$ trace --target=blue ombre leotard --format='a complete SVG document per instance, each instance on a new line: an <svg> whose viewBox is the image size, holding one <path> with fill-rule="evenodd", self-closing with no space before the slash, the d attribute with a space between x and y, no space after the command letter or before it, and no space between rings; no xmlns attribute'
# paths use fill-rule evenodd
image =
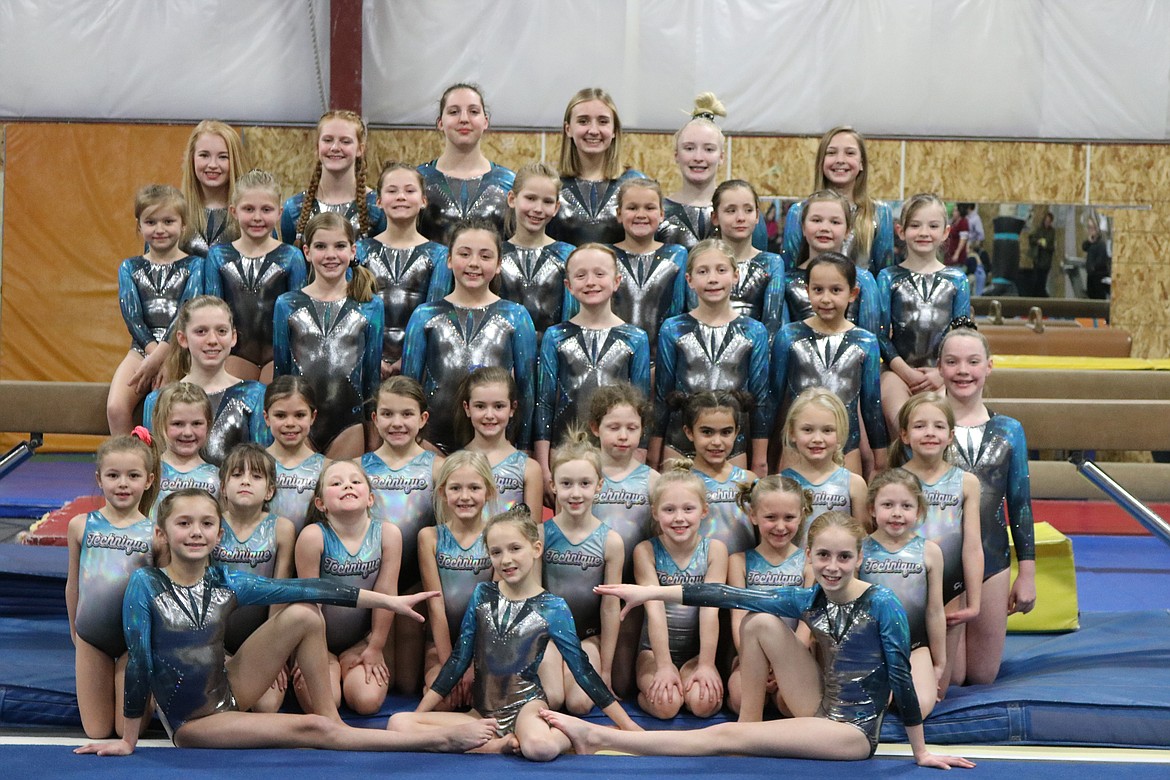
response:
<svg viewBox="0 0 1170 780"><path fill-rule="evenodd" d="M621 382L628 382L648 397L650 393L649 342L645 332L633 325L623 324L607 328L585 328L570 321L550 327L541 343L538 380L534 440L559 443L572 425L583 425L591 396L597 388Z"/></svg>
<svg viewBox="0 0 1170 780"><path fill-rule="evenodd" d="M81 540L78 579L78 600L74 617L74 629L80 638L115 659L127 651L127 646L122 630L121 607L130 577L138 569L153 566L153 521L146 517L126 527L113 526L99 510L87 513Z"/></svg>
<svg viewBox="0 0 1170 780"><path fill-rule="evenodd" d="M624 239L624 230L618 219L618 191L622 183L628 179L642 178L643 174L634 170L628 170L618 178L596 181L562 176L558 211L545 230L550 237L577 247L589 242L613 244Z"/></svg>
<svg viewBox="0 0 1170 780"><path fill-rule="evenodd" d="M513 186L515 174L509 169L491 162L489 171L480 177L465 179L451 178L437 169L437 159L419 166L418 171L423 180L427 204L419 216L418 231L432 241L446 242L448 230L456 223L473 217L493 222L499 234L504 234L504 220L508 210L507 197Z"/></svg>
<svg viewBox="0 0 1170 780"><path fill-rule="evenodd" d="M823 694L816 716L853 725L865 735L871 744L871 756L877 746L881 722L892 696L905 726L921 725L922 718L909 667L909 631L905 613L895 594L879 585L872 585L854 601L838 605L827 598L819 585L809 588L783 588L767 593L714 584L683 585L684 605L739 609L801 619L810 628L815 642L814 653L822 672Z"/></svg>
<svg viewBox="0 0 1170 780"><path fill-rule="evenodd" d="M876 335L880 332L880 310L876 280L870 274L858 274L857 279L858 294L846 309L846 319L864 329ZM809 299L808 286L808 272L806 268L795 268L787 272L784 295L786 311L785 322L798 322L806 320L815 315Z"/></svg>
<svg viewBox="0 0 1170 780"><path fill-rule="evenodd" d="M322 579L361 589L371 590L377 580L383 564L382 549L383 523L371 519L358 551L352 554L327 522L321 523L320 528L323 540L323 549L320 559L319 572ZM371 610L353 607L332 605L323 607L322 611L326 625L326 637L330 652L336 655L355 645L369 633L371 622Z"/></svg>
<svg viewBox="0 0 1170 780"><path fill-rule="evenodd" d="M565 304L572 299L565 287L565 264L570 253L575 249L573 245L557 241L543 247L533 248L520 247L510 242L504 242L500 260L499 287L498 294L503 298L522 304L528 311L534 323L538 344L546 330L568 318L565 313L571 309Z"/></svg>
<svg viewBox="0 0 1170 780"><path fill-rule="evenodd" d="M357 262L372 272L378 284L378 293L384 306L383 360L392 364L401 358L406 325L413 311L423 303L435 301L450 293L453 286L453 278L447 262L447 248L430 240L410 248L393 248L375 239L361 239L357 245Z"/></svg>
<svg viewBox="0 0 1170 780"><path fill-rule="evenodd" d="M965 270L958 267L946 267L934 273L922 274L910 271L900 265L884 269L877 278L880 313L879 334L883 359L888 362L900 356L912 367L919 368L936 365L939 347L951 321L955 318L970 315L971 308L969 286Z"/></svg>
<svg viewBox="0 0 1170 780"><path fill-rule="evenodd" d="M768 384L769 336L766 328L756 320L740 315L724 326L709 326L687 312L664 323L658 338L658 361L654 395L655 423L652 430L654 436L664 437L665 445L693 457L694 447L683 431L682 412L669 409L670 394L677 391L688 395L707 390L741 390L751 393L755 408L741 417L732 455L747 452L748 440L767 438L772 420L771 402Z"/></svg>
<svg viewBox="0 0 1170 780"><path fill-rule="evenodd" d="M566 537L554 517L543 523L544 544L542 573L545 587L552 593L564 599L570 608L579 639L599 635L601 630L601 597L593 592L593 588L604 583L606 544L610 528L603 522L579 544L575 544Z"/></svg>
<svg viewBox="0 0 1170 780"><path fill-rule="evenodd" d="M782 258L775 253L759 252L751 258L737 261L738 278L730 293L731 304L736 313L761 322L767 327L769 334L774 334L784 323L786 277ZM688 287L686 309L691 310L698 306L697 294Z"/></svg>
<svg viewBox="0 0 1170 780"><path fill-rule="evenodd" d="M230 308L238 339L231 353L261 367L273 360L273 319L276 299L284 293L303 288L307 278L307 269L303 253L285 243L265 255L245 258L231 243L213 246L204 262L204 277L205 293L224 299Z"/></svg>
<svg viewBox="0 0 1170 780"><path fill-rule="evenodd" d="M150 513L151 517L156 517L158 509L163 499L172 493L182 489L196 488L206 491L214 497L218 495L220 483L218 468L213 464L203 462L187 471L181 471L165 461L160 461L159 490Z"/></svg>
<svg viewBox="0 0 1170 780"><path fill-rule="evenodd" d="M217 466L223 461L234 446L243 442L254 442L267 446L272 440L263 412L265 385L252 380L242 380L222 390L207 394L214 413L201 454L206 461ZM144 399L143 418L145 427L153 432L153 421L154 413L161 390L154 390Z"/></svg>
<svg viewBox="0 0 1170 780"><path fill-rule="evenodd" d="M653 470L644 464L639 464L622 480L613 480L607 476L603 478L601 488L594 499L593 514L618 534L623 539L625 562L623 570L623 582L631 583L635 581L633 573L633 552L638 543L650 537L652 522L649 495L649 480Z"/></svg>
<svg viewBox="0 0 1170 780"><path fill-rule="evenodd" d="M943 600L944 604L965 591L962 555L963 541L963 508L964 503L963 480L964 471L956 466L952 466L933 484L920 479L927 504L926 516L918 533L939 545L943 556Z"/></svg>
<svg viewBox="0 0 1170 780"><path fill-rule="evenodd" d="M651 253L631 254L617 247L613 247L618 259L619 285L611 301L613 311L620 318L646 332L653 352L656 348L659 331L665 321L684 312L686 303L686 251L677 245L666 244Z"/></svg>
<svg viewBox="0 0 1170 780"><path fill-rule="evenodd" d="M238 710L227 675L224 639L228 618L239 605L266 605L304 601L352 607L356 605L358 590L323 580L301 579L272 580L214 565L208 568L202 580L189 588L172 582L161 569L149 568L136 572L130 579L122 609L123 629L130 652L125 678L125 718L138 718L144 715L152 693L168 735L172 737L187 722L213 714Z"/></svg>
<svg viewBox="0 0 1170 780"><path fill-rule="evenodd" d="M152 343L162 343L170 337L181 304L203 293L202 259L192 256L184 257L167 264L154 263L141 256L125 259L118 269L118 289L120 309L132 341L131 348L145 356L147 346Z"/></svg>
<svg viewBox="0 0 1170 780"><path fill-rule="evenodd" d="M519 401L514 422L516 432L514 444L518 449L529 449L530 442L536 369L536 340L534 327L526 309L519 304L501 299L479 308L460 307L444 299L420 306L411 316L406 330L401 373L420 382L428 399L428 407L433 411L423 435L443 452L448 453L462 446L455 432L454 421L458 406L455 397L460 383L471 371L484 366L498 366L513 373L519 392Z"/></svg>
<svg viewBox="0 0 1170 780"><path fill-rule="evenodd" d="M452 653L430 688L445 697L460 679L474 658L476 666L474 689L475 710L481 716L496 719L498 731L506 735L514 730L516 717L527 702L546 699L537 671L549 640L553 641L579 685L599 707L607 707L614 702L614 698L580 646L570 610L563 599L546 591L527 599L512 601L501 593L497 582L485 582L476 587L463 620Z"/></svg>
<svg viewBox="0 0 1170 780"><path fill-rule="evenodd" d="M713 211L713 205L699 206L683 204L668 198L663 198L663 219L655 235L655 240L665 243L672 243L684 246L688 251L703 239L714 237L715 233L711 218ZM766 226L761 215L752 236L752 244L756 249L763 250L767 248L768 240Z"/></svg>
<svg viewBox="0 0 1170 780"><path fill-rule="evenodd" d="M806 526L826 511L841 511L852 515L852 499L850 489L852 472L842 466L837 468L821 482L815 483L807 479L793 468L782 470L782 475L792 478L799 483L801 487L809 490L813 493L812 511L806 521ZM803 534L801 539L793 541L799 546L804 544Z"/></svg>
<svg viewBox="0 0 1170 780"><path fill-rule="evenodd" d="M420 581L417 540L420 529L435 525L433 497L433 473L435 453L425 450L400 468L392 468L373 452L364 454L360 464L368 477L375 497L374 506L371 510L371 517L397 526L402 535L402 558L399 573L399 592L405 592Z"/></svg>
<svg viewBox="0 0 1170 780"><path fill-rule="evenodd" d="M748 589L767 591L786 586L797 587L803 586L806 552L798 544L798 549L781 563L774 565L755 549L745 550L745 584ZM799 619L792 617L781 618L792 630L796 628Z"/></svg>
<svg viewBox="0 0 1170 780"><path fill-rule="evenodd" d="M979 426L955 426L952 462L977 476L980 482L980 516L984 555L984 579L988 578L1009 567L1011 558L1006 529L1010 525L1017 560L1035 560L1035 545L1026 442L1022 425L1013 418L993 413L989 421Z"/></svg>
<svg viewBox="0 0 1170 780"><path fill-rule="evenodd" d="M270 503L270 510L279 516L286 517L291 521L298 536L305 525L309 507L312 501L314 490L325 462L324 455L315 452L293 467L285 467L277 460L276 467L276 488L274 496Z"/></svg>
<svg viewBox="0 0 1170 780"><path fill-rule="evenodd" d="M469 547L463 548L445 523L436 526L436 560L450 635L453 645L459 633L459 628L470 603L477 584L491 581L494 574L482 534L478 535Z"/></svg>
<svg viewBox="0 0 1170 780"><path fill-rule="evenodd" d="M867 258L857 256L855 231L852 231L846 235L841 252L853 259L859 269L868 269L875 277L881 270L895 262L894 247L893 210L887 202L872 200L874 211L874 231L870 252ZM804 202L792 204L786 215L782 253L787 269L793 268L798 258L803 232L801 224ZM856 205L852 209L856 217Z"/></svg>
<svg viewBox="0 0 1170 780"><path fill-rule="evenodd" d="M671 657L675 666L680 667L700 652L699 609L692 606L667 603L665 607ZM709 539L701 538L690 560L681 570L657 536L650 538L654 556L658 585L684 585L704 582L707 573L708 565ZM648 634L648 625L644 624L641 649L651 650Z"/></svg>
<svg viewBox="0 0 1170 780"><path fill-rule="evenodd" d="M810 387L822 387L836 394L846 408L849 418L849 435L844 448L846 452L858 449L860 442L858 411L859 406L871 449L885 449L889 441L881 406L880 381L880 352L877 337L863 328L854 327L844 332L830 335L819 333L803 322L792 322L781 329L774 342L771 359L771 389L776 407L781 408L785 399L792 399Z"/></svg>
<svg viewBox="0 0 1170 780"><path fill-rule="evenodd" d="M525 471L529 457L523 452L518 450L513 452L491 467L492 474L497 488L497 497L488 509L489 516L506 511L519 504L525 503Z"/></svg>
<svg viewBox="0 0 1170 780"><path fill-rule="evenodd" d="M379 298L361 304L348 297L335 301L319 301L300 291L280 295L275 306L274 349L274 375L300 375L312 386L318 405L318 413L309 435L316 451L325 452L341 431L361 423L364 400L373 396L380 380L380 364L382 356L383 306Z"/></svg>
<svg viewBox="0 0 1170 780"><path fill-rule="evenodd" d="M385 214L378 206L378 194L371 191L366 193L365 197L370 228L368 233L362 233L356 199L342 204L326 204L319 200L315 201L309 218L323 212L330 212L340 214L351 223L359 239L380 234L386 230L387 222ZM285 243L292 244L303 239L296 229L306 194L302 192L289 198L283 205L280 223L280 236Z"/></svg>
<svg viewBox="0 0 1170 780"><path fill-rule="evenodd" d="M864 539L862 545L862 562L857 576L861 580L886 587L897 596L906 613L910 631L911 650L929 645L926 627L926 614L928 603L928 580L924 554L926 538L915 535L899 550L889 550L871 536Z"/></svg>
<svg viewBox="0 0 1170 780"><path fill-rule="evenodd" d="M239 539L229 523L225 519L221 524L223 534L220 542L212 551L212 562L233 569L268 578L274 577L277 551L277 515L269 512L246 540ZM240 606L229 616L224 641L227 651L234 653L247 638L268 619L268 608L258 605Z"/></svg>
<svg viewBox="0 0 1170 780"><path fill-rule="evenodd" d="M727 548L730 555L753 548L757 543L754 526L743 509L738 506L739 484L747 482L748 472L737 466L733 466L727 480L719 481L697 469L692 469L693 473L701 479L706 489L707 514L700 527L701 536L708 539L719 539Z"/></svg>

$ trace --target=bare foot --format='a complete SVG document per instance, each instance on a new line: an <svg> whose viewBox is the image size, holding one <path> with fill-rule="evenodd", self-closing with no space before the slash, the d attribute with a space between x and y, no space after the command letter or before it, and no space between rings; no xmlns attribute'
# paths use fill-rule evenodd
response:
<svg viewBox="0 0 1170 780"><path fill-rule="evenodd" d="M480 719L445 730L444 739L437 748L442 752L465 752L479 748L486 744L497 735L497 724L495 719Z"/></svg>
<svg viewBox="0 0 1170 780"><path fill-rule="evenodd" d="M512 755L519 752L519 745L518 740L514 734L508 734L491 739L479 747L468 752L488 754L493 754Z"/></svg>
<svg viewBox="0 0 1170 780"><path fill-rule="evenodd" d="M576 755L591 755L602 747L601 734L600 728L581 719L562 713L546 709L540 712L541 717L552 727L564 733L568 737Z"/></svg>

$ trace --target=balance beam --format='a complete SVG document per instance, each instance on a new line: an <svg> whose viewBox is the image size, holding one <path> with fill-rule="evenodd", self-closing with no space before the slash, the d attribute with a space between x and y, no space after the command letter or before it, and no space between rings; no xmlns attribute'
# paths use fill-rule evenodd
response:
<svg viewBox="0 0 1170 780"><path fill-rule="evenodd" d="M109 435L106 413L106 400L110 385L102 383L10 381L0 381L0 431L12 433L43 434L47 433Z"/></svg>
<svg viewBox="0 0 1170 780"><path fill-rule="evenodd" d="M988 376L986 388L988 398L1055 398L1095 400L1099 399L1158 400L1170 400L1170 371L1137 370L1131 371L997 368Z"/></svg>

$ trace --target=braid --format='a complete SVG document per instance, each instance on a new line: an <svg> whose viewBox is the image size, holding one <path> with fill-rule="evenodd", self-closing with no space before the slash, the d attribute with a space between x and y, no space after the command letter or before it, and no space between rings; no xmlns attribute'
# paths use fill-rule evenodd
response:
<svg viewBox="0 0 1170 780"><path fill-rule="evenodd" d="M368 237L370 233L370 220L368 203L366 197L366 161L364 156L358 156L355 163L355 203L359 217L358 237Z"/></svg>
<svg viewBox="0 0 1170 780"><path fill-rule="evenodd" d="M295 245L299 248L303 248L303 236L309 220L316 210L316 197L322 172L322 165L319 158L315 165L314 171L309 184L305 191L301 209L296 226Z"/></svg>

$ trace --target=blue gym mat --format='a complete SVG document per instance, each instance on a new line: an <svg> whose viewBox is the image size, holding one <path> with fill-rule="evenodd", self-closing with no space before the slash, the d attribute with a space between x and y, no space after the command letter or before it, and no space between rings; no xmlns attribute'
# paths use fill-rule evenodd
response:
<svg viewBox="0 0 1170 780"><path fill-rule="evenodd" d="M19 466L0 481L0 517L36 518L60 508L73 499L85 495L96 495L95 467L92 461L39 460L34 459Z"/></svg>

